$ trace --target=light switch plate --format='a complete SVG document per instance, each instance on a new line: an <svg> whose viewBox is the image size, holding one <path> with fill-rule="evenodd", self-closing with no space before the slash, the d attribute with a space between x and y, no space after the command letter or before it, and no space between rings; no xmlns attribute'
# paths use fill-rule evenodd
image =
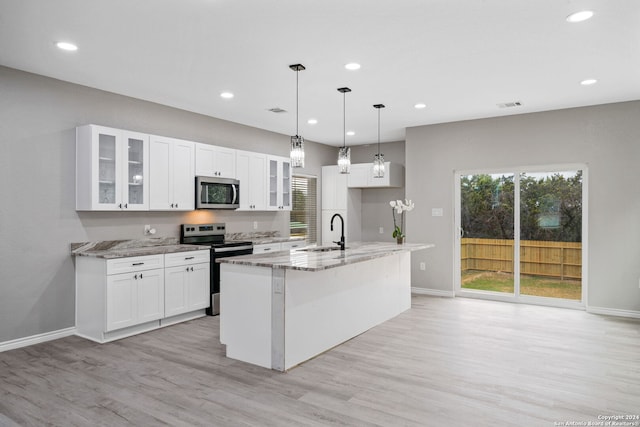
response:
<svg viewBox="0 0 640 427"><path fill-rule="evenodd" d="M379 234L384 234L384 229L383 227L379 227Z"/></svg>
<svg viewBox="0 0 640 427"><path fill-rule="evenodd" d="M432 217L442 217L443 215L443 208L432 208Z"/></svg>

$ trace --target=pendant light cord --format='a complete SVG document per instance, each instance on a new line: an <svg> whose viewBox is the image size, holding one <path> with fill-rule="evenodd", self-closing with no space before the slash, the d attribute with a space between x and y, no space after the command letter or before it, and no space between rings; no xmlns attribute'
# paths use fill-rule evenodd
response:
<svg viewBox="0 0 640 427"><path fill-rule="evenodd" d="M343 92L343 148L347 147L346 146L346 92Z"/></svg>
<svg viewBox="0 0 640 427"><path fill-rule="evenodd" d="M298 95L299 85L298 80L299 70L296 70L296 138L299 134L299 130L298 128L299 122L298 107L299 101L299 93Z"/></svg>
<svg viewBox="0 0 640 427"><path fill-rule="evenodd" d="M380 108L378 108L378 157L380 154Z"/></svg>

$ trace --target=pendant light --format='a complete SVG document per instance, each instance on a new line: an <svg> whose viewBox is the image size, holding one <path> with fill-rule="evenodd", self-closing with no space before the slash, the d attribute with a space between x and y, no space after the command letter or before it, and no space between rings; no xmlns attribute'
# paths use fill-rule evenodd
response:
<svg viewBox="0 0 640 427"><path fill-rule="evenodd" d="M304 138L298 134L298 103L299 99L298 92L298 77L299 71L302 71L306 69L302 64L294 64L289 66L290 69L296 72L296 132L295 136L291 136L291 146L290 157L291 167L296 168L304 168L305 155L304 150Z"/></svg>
<svg viewBox="0 0 640 427"><path fill-rule="evenodd" d="M348 174L350 171L350 147L346 147L346 93L352 91L347 87L346 87L336 89L343 94L343 146L339 149L338 158L338 162L339 172L343 174Z"/></svg>
<svg viewBox="0 0 640 427"><path fill-rule="evenodd" d="M380 153L380 109L385 108L385 105L381 104L377 104L372 106L378 110L378 153L374 155L373 166L373 178L383 178L385 174L385 168L384 155Z"/></svg>

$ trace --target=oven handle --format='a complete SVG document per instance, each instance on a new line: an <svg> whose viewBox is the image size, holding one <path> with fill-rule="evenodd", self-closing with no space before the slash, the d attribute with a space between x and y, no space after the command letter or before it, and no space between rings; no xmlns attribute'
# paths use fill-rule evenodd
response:
<svg viewBox="0 0 640 427"><path fill-rule="evenodd" d="M236 185L234 184L232 184L233 194L233 199L232 204L236 204L237 202L237 192Z"/></svg>
<svg viewBox="0 0 640 427"><path fill-rule="evenodd" d="M235 251L239 251L244 250L253 249L253 245L248 245L244 246L227 247L219 248L215 248L213 249L213 253L221 253Z"/></svg>

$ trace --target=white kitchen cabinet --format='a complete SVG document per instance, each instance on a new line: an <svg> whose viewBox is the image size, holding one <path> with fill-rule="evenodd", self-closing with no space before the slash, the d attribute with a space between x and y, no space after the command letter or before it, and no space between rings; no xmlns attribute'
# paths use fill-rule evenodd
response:
<svg viewBox="0 0 640 427"><path fill-rule="evenodd" d="M149 136L144 134L94 125L86 125L76 128L76 210L93 210L97 211L116 210L149 210Z"/></svg>
<svg viewBox="0 0 640 427"><path fill-rule="evenodd" d="M341 174L339 171L337 166L324 166L322 169L322 210L346 210L348 194L347 181L349 174Z"/></svg>
<svg viewBox="0 0 640 427"><path fill-rule="evenodd" d="M195 143L195 174L199 176L222 177L236 179L236 150L230 148L222 147L200 143Z"/></svg>
<svg viewBox="0 0 640 427"><path fill-rule="evenodd" d="M164 315L164 264L163 255L150 255L146 256L112 259L107 260L93 257L76 257L76 334L98 342L105 342L154 329L159 327L159 321Z"/></svg>
<svg viewBox="0 0 640 427"><path fill-rule="evenodd" d="M194 169L195 155L194 142L158 136L151 136L149 149L150 157L150 195L149 206L151 210L194 210L195 204L195 176Z"/></svg>
<svg viewBox="0 0 640 427"><path fill-rule="evenodd" d="M357 241L361 240L361 198L362 190L358 189L348 189L347 184L348 174L340 174L337 166L323 166L322 173L322 245L333 245L333 242L340 240L341 225L338 217L334 221L334 230L330 231L330 221L335 213L339 213L343 218L345 222L345 238L347 245L352 241Z"/></svg>
<svg viewBox="0 0 640 427"><path fill-rule="evenodd" d="M165 298L164 317L169 317L206 308L210 305L210 256L209 251L201 251L184 252L165 255Z"/></svg>
<svg viewBox="0 0 640 427"><path fill-rule="evenodd" d="M291 210L292 200L291 188L292 184L291 179L291 172L290 159L276 156L267 156L267 179L268 191L267 210Z"/></svg>
<svg viewBox="0 0 640 427"><path fill-rule="evenodd" d="M385 173L383 177L377 178L373 176L373 163L355 164L351 165L351 170L347 177L347 186L350 188L379 188L404 187L404 166L395 163L385 162Z"/></svg>
<svg viewBox="0 0 640 427"><path fill-rule="evenodd" d="M163 269L154 269L152 270L144 270L107 276L106 293L106 306L107 310L106 323L106 332L112 331L164 318L164 284Z"/></svg>
<svg viewBox="0 0 640 427"><path fill-rule="evenodd" d="M267 190L266 179L267 155L260 153L251 152L236 150L236 176L240 183L240 206L238 210L266 210Z"/></svg>

